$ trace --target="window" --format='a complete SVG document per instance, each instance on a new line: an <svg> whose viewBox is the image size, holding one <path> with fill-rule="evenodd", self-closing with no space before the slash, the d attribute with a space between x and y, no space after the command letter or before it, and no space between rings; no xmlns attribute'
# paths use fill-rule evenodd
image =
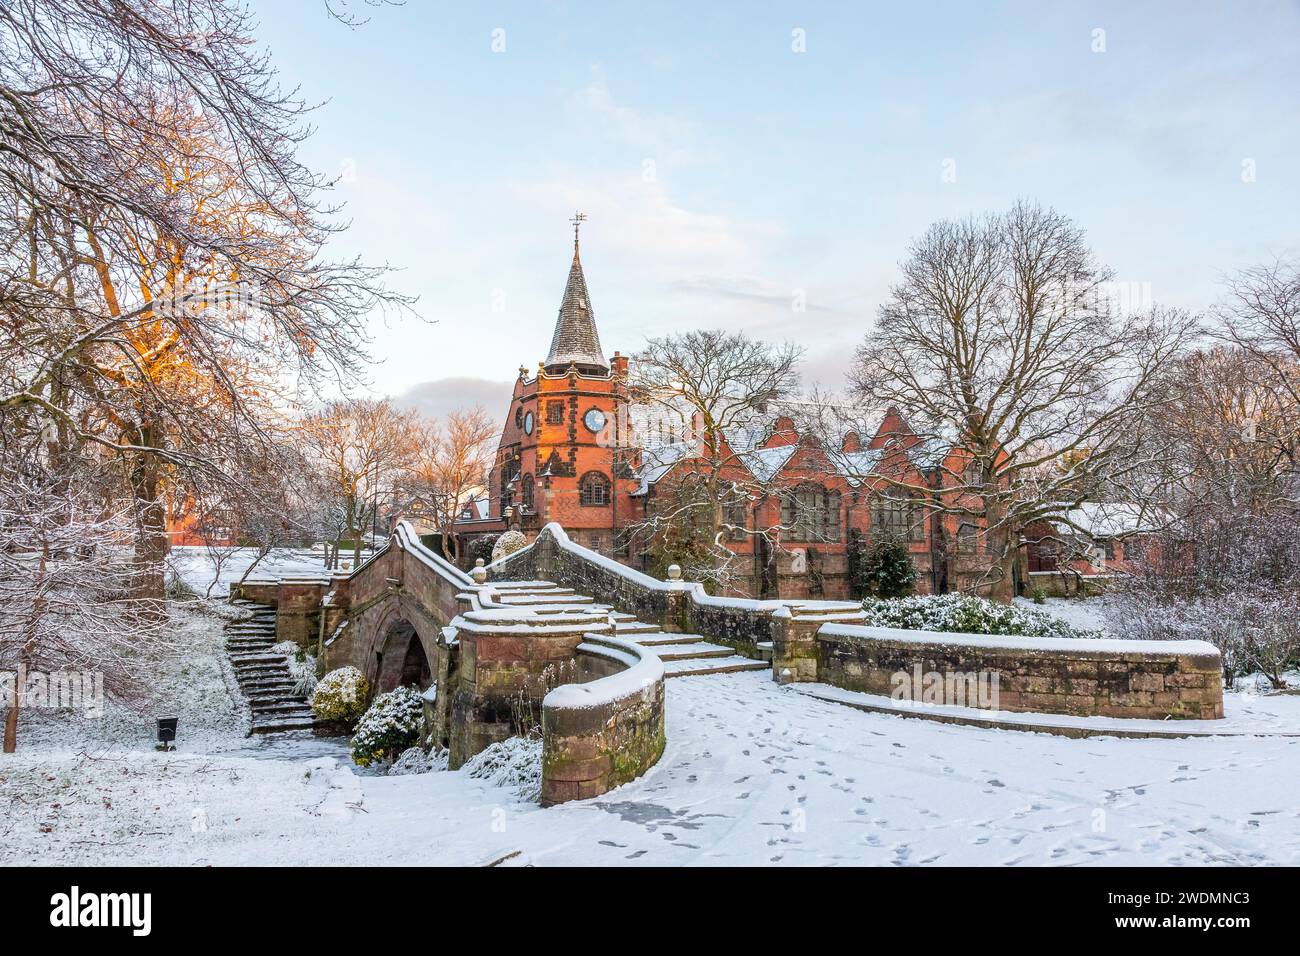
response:
<svg viewBox="0 0 1300 956"><path fill-rule="evenodd" d="M727 502L724 506L724 523L728 525L727 536L730 540L741 541L750 536L746 532L751 529L751 517L747 500Z"/></svg>
<svg viewBox="0 0 1300 956"><path fill-rule="evenodd" d="M581 506L600 507L607 506L610 502L610 481L606 476L598 472L588 472L581 478L579 486Z"/></svg>
<svg viewBox="0 0 1300 956"><path fill-rule="evenodd" d="M526 475L522 481L521 502L523 507L530 511L534 510L534 500L535 482L532 475Z"/></svg>
<svg viewBox="0 0 1300 956"><path fill-rule="evenodd" d="M962 523L957 530L957 549L959 554L975 554L978 546L978 528L972 523Z"/></svg>
<svg viewBox="0 0 1300 956"><path fill-rule="evenodd" d="M879 495L874 502L872 518L873 530L882 535L907 540L922 540L924 529L917 513L917 497L894 493Z"/></svg>
<svg viewBox="0 0 1300 956"><path fill-rule="evenodd" d="M512 506L514 498L514 491L512 477L514 473L512 463L508 462L502 466L500 473L500 504L501 512L504 513L505 508Z"/></svg>
<svg viewBox="0 0 1300 956"><path fill-rule="evenodd" d="M521 407L516 407L514 418L516 427L522 427L523 415L523 411Z"/></svg>
<svg viewBox="0 0 1300 956"><path fill-rule="evenodd" d="M782 525L786 528L791 540L802 541L838 541L840 537L840 496L838 492L808 482L783 495L782 506Z"/></svg>
<svg viewBox="0 0 1300 956"><path fill-rule="evenodd" d="M1105 560L1110 561L1116 560L1116 552L1115 541L1112 539L1105 539L1102 543L1102 547L1104 552Z"/></svg>
<svg viewBox="0 0 1300 956"><path fill-rule="evenodd" d="M562 424L564 420L564 402L561 400L549 400L546 404L546 422L551 425Z"/></svg>

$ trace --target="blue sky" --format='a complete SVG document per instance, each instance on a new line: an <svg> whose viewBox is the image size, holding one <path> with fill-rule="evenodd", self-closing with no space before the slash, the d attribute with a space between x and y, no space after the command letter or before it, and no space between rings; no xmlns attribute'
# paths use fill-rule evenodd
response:
<svg viewBox="0 0 1300 956"><path fill-rule="evenodd" d="M1300 5L1294 2L755 4L588 3L430 4L365 9L370 22L351 30L326 16L319 0L257 2L261 33L285 81L321 105L304 156L315 169L345 174L338 191L353 225L334 250L401 268L392 285L420 297L421 321L374 322L372 392L416 395L431 411L480 400L496 414L521 363L533 368L546 353L571 254L569 216L585 210L583 259L605 351L635 352L648 336L694 327L743 328L759 338L798 340L808 348L804 378L835 389L894 278L909 241L937 219L1003 209L1019 196L1035 198L1074 217L1122 283L1148 283L1154 300L1198 310L1214 303L1223 273L1300 249ZM803 30L805 52L795 52L795 30ZM807 311L791 309L801 292Z"/></svg>

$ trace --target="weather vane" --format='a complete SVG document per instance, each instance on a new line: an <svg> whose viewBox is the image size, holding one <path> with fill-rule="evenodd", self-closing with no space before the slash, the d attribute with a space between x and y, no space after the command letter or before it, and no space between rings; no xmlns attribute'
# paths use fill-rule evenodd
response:
<svg viewBox="0 0 1300 956"><path fill-rule="evenodd" d="M587 219L586 214L578 211L570 221L574 224L574 234L575 250L578 245L579 235L579 230L581 223Z"/></svg>

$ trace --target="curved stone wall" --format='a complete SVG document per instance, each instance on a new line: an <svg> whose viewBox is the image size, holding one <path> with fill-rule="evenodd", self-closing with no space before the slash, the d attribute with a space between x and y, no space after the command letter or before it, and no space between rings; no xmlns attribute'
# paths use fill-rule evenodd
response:
<svg viewBox="0 0 1300 956"><path fill-rule="evenodd" d="M1163 642L1095 639L1032 638L925 632L815 621L816 680L836 687L894 698L1020 712L1155 719L1222 719L1222 659L1214 646L1202 641ZM976 699L948 699L955 694L968 698L974 688ZM990 683L995 691L989 701Z"/></svg>
<svg viewBox="0 0 1300 956"><path fill-rule="evenodd" d="M610 635L590 634L576 651L596 680L563 686L549 692L543 703L543 759L542 804L547 805L598 796L643 774L658 761L665 747L664 712L664 668L657 656L632 642Z"/></svg>

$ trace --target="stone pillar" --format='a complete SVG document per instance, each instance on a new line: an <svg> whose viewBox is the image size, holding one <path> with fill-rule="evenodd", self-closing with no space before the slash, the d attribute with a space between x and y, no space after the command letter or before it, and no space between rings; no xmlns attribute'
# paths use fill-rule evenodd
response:
<svg viewBox="0 0 1300 956"><path fill-rule="evenodd" d="M818 650L816 638L817 632L825 618L800 618L787 606L775 610L771 617L771 629L773 646L772 669L773 679L780 683L801 682L815 682L818 678Z"/></svg>

